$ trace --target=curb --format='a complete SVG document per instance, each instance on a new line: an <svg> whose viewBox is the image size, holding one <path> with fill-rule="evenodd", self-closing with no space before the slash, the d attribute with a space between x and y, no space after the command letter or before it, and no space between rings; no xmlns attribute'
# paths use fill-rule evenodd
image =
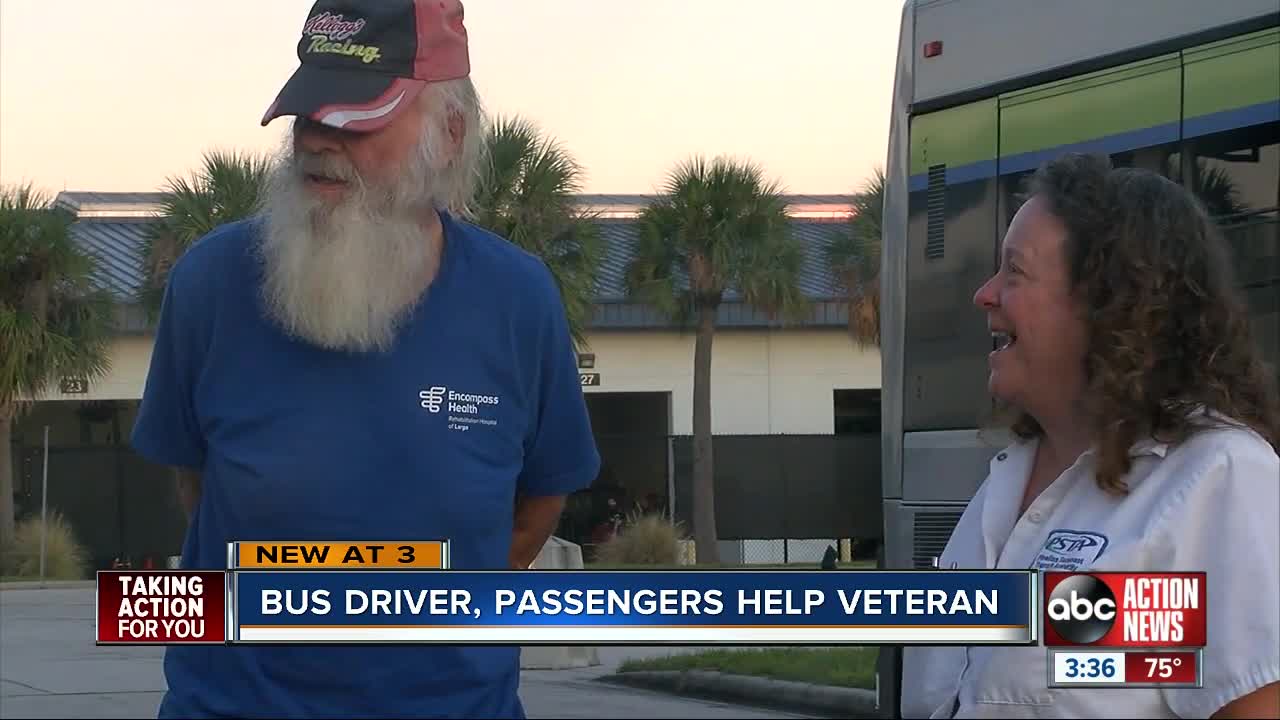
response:
<svg viewBox="0 0 1280 720"><path fill-rule="evenodd" d="M30 581L10 581L0 582L0 591L13 590L65 589L72 589L93 588L97 586L95 580L49 580L42 582L38 580Z"/></svg>
<svg viewBox="0 0 1280 720"><path fill-rule="evenodd" d="M805 683L701 670L681 671L628 671L602 677L601 681L610 682L685 695L698 695L731 700L845 718L856 717L876 717L876 694L872 690Z"/></svg>

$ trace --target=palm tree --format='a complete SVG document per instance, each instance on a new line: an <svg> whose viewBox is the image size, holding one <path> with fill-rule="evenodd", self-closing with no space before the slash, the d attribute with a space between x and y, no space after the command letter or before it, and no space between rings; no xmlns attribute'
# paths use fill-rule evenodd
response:
<svg viewBox="0 0 1280 720"><path fill-rule="evenodd" d="M23 405L42 396L56 377L69 377L88 382L103 376L110 369L109 342L114 323L114 301L108 292L96 284L97 259L82 249L71 237L70 228L74 218L30 186L0 189L0 543L7 544L13 540L15 524L11 444L12 425Z"/></svg>
<svg viewBox="0 0 1280 720"><path fill-rule="evenodd" d="M670 175L662 193L641 213L638 250L626 274L629 291L679 322L696 317L693 407L694 457L693 523L698 563L719 563L716 540L710 380L712 347L718 309L728 292L735 291L748 303L775 317L799 317L809 310L798 285L803 249L790 234L785 202L778 185L765 180L760 166L721 158L710 161L696 158L678 165Z"/></svg>
<svg viewBox="0 0 1280 720"><path fill-rule="evenodd" d="M600 257L600 242L593 217L580 211L574 197L581 187L582 168L558 142L546 136L530 121L517 117L499 117L486 129L485 140L487 162L474 200L475 222L541 258L550 270L558 286L574 342L581 348L587 348L585 332L594 306L596 275Z"/></svg>
<svg viewBox="0 0 1280 720"><path fill-rule="evenodd" d="M853 208L847 227L834 235L826 250L827 260L847 300L848 308L849 330L856 343L862 346L878 346L880 341L880 296L879 287L880 257L885 180L883 170L877 167L863 189L854 195Z"/></svg>
<svg viewBox="0 0 1280 720"><path fill-rule="evenodd" d="M143 248L143 283L140 300L154 318L159 310L169 269L194 242L220 225L244 219L258 210L270 165L269 157L224 151L213 151L205 154L202 166L187 178L173 178L168 181L162 195L160 217L148 228Z"/></svg>

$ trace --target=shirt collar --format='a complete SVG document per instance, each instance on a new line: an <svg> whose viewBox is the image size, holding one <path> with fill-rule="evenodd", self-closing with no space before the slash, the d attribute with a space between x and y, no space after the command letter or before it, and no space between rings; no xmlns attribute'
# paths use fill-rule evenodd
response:
<svg viewBox="0 0 1280 720"><path fill-rule="evenodd" d="M1139 438L1132 444L1129 451L1130 457L1140 457L1146 455L1154 455L1162 458L1167 455L1169 444L1158 441L1151 437ZM1038 438L1032 438L1031 440L1016 444L1005 449L1001 454L1010 456L1016 453L1025 453L1028 458L1033 459L1035 450L1038 444ZM1082 453L1081 457L1095 457L1099 449L1095 445L1089 447ZM1000 456L1001 460L1006 459Z"/></svg>
<svg viewBox="0 0 1280 720"><path fill-rule="evenodd" d="M989 488L981 509L980 522L984 556L988 567L995 567L1005 544L1018 518L1018 508L1028 480L1038 441L1037 437L1026 440L1018 440L998 453L990 462Z"/></svg>
<svg viewBox="0 0 1280 720"><path fill-rule="evenodd" d="M1162 458L1166 456L1168 449L1168 444L1157 441L1152 438L1144 438L1134 443L1130 450L1130 457L1137 457L1152 454Z"/></svg>

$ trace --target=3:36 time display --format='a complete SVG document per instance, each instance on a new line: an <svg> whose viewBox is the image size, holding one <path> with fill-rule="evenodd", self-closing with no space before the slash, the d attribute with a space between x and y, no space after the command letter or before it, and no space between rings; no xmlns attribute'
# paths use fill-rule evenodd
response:
<svg viewBox="0 0 1280 720"><path fill-rule="evenodd" d="M1114 658L1108 657L1077 657L1067 656L1062 659L1064 663L1064 676L1070 679L1110 679L1116 677L1116 666Z"/></svg>

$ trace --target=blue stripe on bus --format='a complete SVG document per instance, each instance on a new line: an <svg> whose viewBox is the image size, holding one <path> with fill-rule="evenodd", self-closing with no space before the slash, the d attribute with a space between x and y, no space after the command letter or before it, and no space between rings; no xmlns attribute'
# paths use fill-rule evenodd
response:
<svg viewBox="0 0 1280 720"><path fill-rule="evenodd" d="M1213 113L1184 120L1183 137L1190 138L1260 124L1280 121L1280 100L1273 100L1241 108Z"/></svg>
<svg viewBox="0 0 1280 720"><path fill-rule="evenodd" d="M947 167L945 171L945 184L956 184L993 177L996 173L997 163L994 159L952 167ZM909 191L914 192L928 189L928 173L921 173L909 178Z"/></svg>
<svg viewBox="0 0 1280 720"><path fill-rule="evenodd" d="M1066 153L1099 153L1108 155L1136 149L1177 142L1179 138L1179 123L1173 122L1087 141L1062 145L1052 148L1018 154L1000 159L999 170L1001 175L1035 169L1044 163Z"/></svg>
<svg viewBox="0 0 1280 720"><path fill-rule="evenodd" d="M1179 141L1178 123L1167 123L1161 125L1102 138L1019 154L1000 159L998 170L1001 175L1035 169L1045 161L1069 152L1098 152L1109 154ZM1270 122L1280 121L1280 102L1271 101L1187 119L1183 121L1182 138L1190 138ZM996 160L985 160L980 162L946 168L946 183L952 184L995 177L997 170ZM909 178L909 192L925 191L928 186L928 172L915 174Z"/></svg>
<svg viewBox="0 0 1280 720"><path fill-rule="evenodd" d="M1173 122L1087 141L1062 145L1000 158L998 169L1000 175L1035 169L1045 162L1066 153L1074 152L1112 154L1140 148L1176 142L1179 138L1179 123ZM997 161L987 160L946 169L947 184L990 178L996 175ZM928 173L920 173L909 178L909 191L914 192L928 188Z"/></svg>

